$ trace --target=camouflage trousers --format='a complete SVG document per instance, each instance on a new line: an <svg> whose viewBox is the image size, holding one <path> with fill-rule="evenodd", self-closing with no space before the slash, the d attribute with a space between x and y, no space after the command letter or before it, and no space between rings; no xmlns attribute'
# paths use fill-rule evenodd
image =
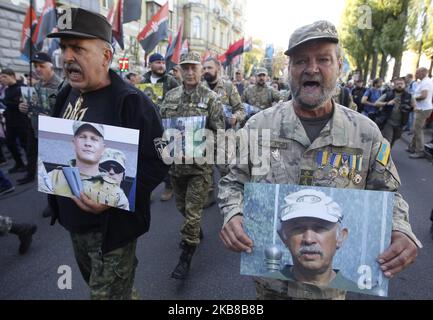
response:
<svg viewBox="0 0 433 320"><path fill-rule="evenodd" d="M92 300L125 300L138 299L138 293L133 286L135 275L135 271L138 261L135 255L136 245L136 240L123 247L102 255L101 247L102 245L102 233L75 234L71 233L71 237L74 250L75 257L81 273L84 279L90 288L90 296Z"/></svg>
<svg viewBox="0 0 433 320"><path fill-rule="evenodd" d="M257 300L345 300L346 295L346 291L330 288L320 288L316 286L301 283L293 281L286 281L271 279L255 278L256 296Z"/></svg>
<svg viewBox="0 0 433 320"><path fill-rule="evenodd" d="M184 176L172 176L172 183L176 201L176 206L177 208L185 218L181 231L182 239L185 242L190 245L198 245L200 242L199 236L200 232L200 224L202 215L203 207L207 199L208 193L212 183L212 175L186 175Z"/></svg>
<svg viewBox="0 0 433 320"><path fill-rule="evenodd" d="M12 226L12 219L8 217L2 216L0 214L0 236L4 236L4 235L8 234Z"/></svg>

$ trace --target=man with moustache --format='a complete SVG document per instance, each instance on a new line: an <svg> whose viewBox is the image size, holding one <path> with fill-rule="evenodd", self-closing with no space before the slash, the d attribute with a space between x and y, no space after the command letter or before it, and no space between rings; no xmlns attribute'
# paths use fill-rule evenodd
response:
<svg viewBox="0 0 433 320"><path fill-rule="evenodd" d="M277 228L278 235L289 250L291 254L293 265L285 265L282 270L269 273L263 276L276 279L280 279L304 283L317 294L328 291L326 289L316 290L315 286L348 290L352 292L365 292L358 287L356 283L344 276L339 269L333 269L333 259L336 253L342 246L349 234L349 230L342 225L343 213L339 204L322 192L312 189L305 189L286 196L284 205L280 213Z"/></svg>
<svg viewBox="0 0 433 320"><path fill-rule="evenodd" d="M239 164L230 167L230 173L219 181L219 205L224 217L224 225L219 235L226 247L237 252L252 252L254 244L244 231L243 224L243 208L244 186L247 182L281 184L296 184L300 185L390 191L395 193L391 246L377 258L385 277L392 278L415 260L420 243L412 231L409 222L408 205L397 191L400 185L398 173L390 155L391 148L388 141L384 139L376 125L369 119L352 110L336 104L332 99L343 64L337 31L334 25L326 21L318 21L312 24L301 27L292 34L286 54L290 57L288 71L293 100L285 102L258 114L249 120L241 133L248 137L251 130L255 129L270 136L270 140L259 140L257 145L250 145L250 160L248 164ZM315 291L301 283L255 278L257 299L341 299L343 294L338 290L331 290L324 295L315 295ZM259 145L261 153L269 156L269 171L261 170L263 164L256 158Z"/></svg>
<svg viewBox="0 0 433 320"><path fill-rule="evenodd" d="M163 130L157 108L142 92L124 82L110 67L113 57L111 24L102 15L79 8L71 8L60 15L58 21L58 31L47 35L51 38L60 38L61 55L64 62L64 72L68 82L58 93L52 116L67 119L130 128L140 131L135 209L134 213L100 204L83 195L79 198L68 198L49 195L49 204L53 211L52 224L57 220L70 233L76 259L83 277L90 288L91 299L125 300L138 297L133 287L136 266L138 262L135 254L137 239L149 230L150 222L150 193L162 180L168 169L163 163L156 147L160 144Z"/></svg>
<svg viewBox="0 0 433 320"><path fill-rule="evenodd" d="M390 143L392 147L397 140L401 138L404 126L407 124L410 112L412 112L416 106L416 102L414 97L406 91L406 84L404 78L398 78L394 80L394 89L381 96L375 103L378 108L381 108L380 113L381 123L377 123L382 130L382 134Z"/></svg>

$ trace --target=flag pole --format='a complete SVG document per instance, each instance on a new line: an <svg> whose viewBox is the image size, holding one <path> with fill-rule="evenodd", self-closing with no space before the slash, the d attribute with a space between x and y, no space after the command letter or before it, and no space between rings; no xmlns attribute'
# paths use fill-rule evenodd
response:
<svg viewBox="0 0 433 320"><path fill-rule="evenodd" d="M30 21L30 48L29 52L30 54L29 60L30 65L29 72L29 82L28 87L32 86L32 65L33 47L33 31L32 24L33 22L34 21ZM31 12L33 12L33 0L29 0L30 3L30 17L31 15ZM30 19L31 20L31 17L30 18Z"/></svg>

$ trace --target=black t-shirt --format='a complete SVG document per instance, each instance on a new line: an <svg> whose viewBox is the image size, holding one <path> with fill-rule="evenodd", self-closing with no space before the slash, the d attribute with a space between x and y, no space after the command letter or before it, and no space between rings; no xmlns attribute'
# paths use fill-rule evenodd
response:
<svg viewBox="0 0 433 320"><path fill-rule="evenodd" d="M333 112L320 118L301 118L300 116L300 120L312 144L317 138L318 138L321 132L327 124L332 117L333 116Z"/></svg>
<svg viewBox="0 0 433 320"><path fill-rule="evenodd" d="M76 120L117 126L121 125L115 121L120 118L115 113L115 99L111 85L102 89L92 92L80 94L79 90L72 89L64 105L60 116L65 119ZM103 214L97 215L83 211L75 205L71 199L59 196L57 199L59 206L59 221L68 231L80 234L92 232L101 232Z"/></svg>

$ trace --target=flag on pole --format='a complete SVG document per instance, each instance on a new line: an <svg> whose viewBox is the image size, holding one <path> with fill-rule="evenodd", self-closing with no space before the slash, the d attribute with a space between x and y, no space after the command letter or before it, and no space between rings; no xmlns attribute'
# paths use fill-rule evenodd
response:
<svg viewBox="0 0 433 320"><path fill-rule="evenodd" d="M123 23L129 23L129 22L138 20L141 18L142 8L142 1L140 0L128 0L123 2Z"/></svg>
<svg viewBox="0 0 433 320"><path fill-rule="evenodd" d="M242 38L231 45L228 49L225 54L226 56L226 64L229 65L235 57L243 53L244 51L244 38Z"/></svg>
<svg viewBox="0 0 433 320"><path fill-rule="evenodd" d="M107 19L112 26L112 31L113 37L119 45L120 46L122 50L124 50L123 31L123 6L124 0L118 0L117 4L112 7L108 13L107 18Z"/></svg>
<svg viewBox="0 0 433 320"><path fill-rule="evenodd" d="M184 26L183 21L183 19L180 23L178 30L177 36L172 40L167 50L166 57L166 61L167 71L170 71L174 66L179 64L180 63L180 59L182 48L182 44L183 30Z"/></svg>
<svg viewBox="0 0 433 320"><path fill-rule="evenodd" d="M36 51L34 44L31 37L31 30L36 28L37 24L37 19L35 11L33 7L34 6L30 6L27 11L23 24L22 28L21 37L20 47L21 57L25 60L30 61L31 57L31 53Z"/></svg>
<svg viewBox="0 0 433 320"><path fill-rule="evenodd" d="M252 37L248 38L244 43L244 52L250 52L252 50L253 46L253 44Z"/></svg>
<svg viewBox="0 0 433 320"><path fill-rule="evenodd" d="M188 41L189 40L185 39L182 45L181 54L185 54L189 52L189 46Z"/></svg>
<svg viewBox="0 0 433 320"><path fill-rule="evenodd" d="M150 53L158 44L161 40L167 39L168 35L169 9L168 2L160 8L160 9L152 18L140 33L137 37L137 40L141 45L146 54Z"/></svg>
<svg viewBox="0 0 433 320"><path fill-rule="evenodd" d="M45 40L47 35L53 31L53 29L57 27L57 16L55 4L55 0L46 0L42 12L41 16L39 17L37 25L34 31L32 40L38 50L42 50L44 40Z"/></svg>

